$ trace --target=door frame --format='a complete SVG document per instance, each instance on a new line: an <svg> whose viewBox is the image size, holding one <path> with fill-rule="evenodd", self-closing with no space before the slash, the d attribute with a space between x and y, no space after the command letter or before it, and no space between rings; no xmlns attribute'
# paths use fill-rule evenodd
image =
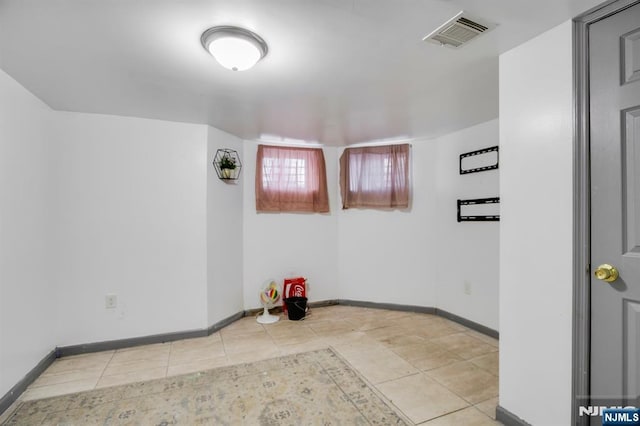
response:
<svg viewBox="0 0 640 426"><path fill-rule="evenodd" d="M590 346L591 342L590 313L591 304L590 293L590 249L591 245L590 224L591 203L590 192L589 87L589 48L588 37L589 25L635 5L640 4L640 0L609 0L574 19L573 30L574 118L573 169L574 186L573 222L573 296L572 387L572 425L589 425L589 416L578 417L579 398L590 395Z"/></svg>

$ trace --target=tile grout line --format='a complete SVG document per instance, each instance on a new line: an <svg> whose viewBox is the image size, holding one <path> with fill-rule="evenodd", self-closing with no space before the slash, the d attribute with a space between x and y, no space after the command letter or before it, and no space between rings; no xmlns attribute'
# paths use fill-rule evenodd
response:
<svg viewBox="0 0 640 426"><path fill-rule="evenodd" d="M473 403L466 398L456 392L452 389L447 386L447 385L436 378L429 375L425 373L422 374L425 374L429 378L442 386L446 389L466 402L471 406L475 406L475 403ZM486 399L485 401L492 398L497 396L497 395ZM465 362L469 362L467 361L462 361Z"/></svg>
<svg viewBox="0 0 640 426"><path fill-rule="evenodd" d="M174 342L172 341L173 342L169 342L169 352L167 357L167 361L165 369L165 373L164 378L170 377L169 376L169 367L172 353L173 349Z"/></svg>
<svg viewBox="0 0 640 426"><path fill-rule="evenodd" d="M376 388L380 385L381 385L398 380L413 376L416 376L423 373L418 368L417 371L414 373L407 374L402 376L399 376L395 378L386 380L380 382L374 383L373 384ZM364 374L358 370L363 376L364 376Z"/></svg>
<svg viewBox="0 0 640 426"><path fill-rule="evenodd" d="M105 365L93 388L94 390L97 389L98 384L103 377L104 377L104 373L107 369L109 365L113 359L117 351L118 350L114 350L111 355L111 356Z"/></svg>
<svg viewBox="0 0 640 426"><path fill-rule="evenodd" d="M497 396L495 397L489 398L483 401L481 401L473 405L474 407L487 416L493 420L496 421L495 416L495 408L493 417L486 413L478 407L478 405L486 402L492 399L497 398Z"/></svg>
<svg viewBox="0 0 640 426"><path fill-rule="evenodd" d="M70 379L59 382L46 385L39 386L35 386L31 385L19 399L20 400L24 400L24 396L28 396L30 391L32 392L37 389L42 389L51 388L55 386L65 385L70 383L84 381L93 380L90 378L85 378L83 379ZM81 368L79 369L74 369L62 372L58 374L48 374L50 375L41 374L38 378L45 376L65 376L76 373L91 373L91 370ZM72 393L85 391L92 390L96 389L98 383L109 361L105 365L102 369L95 371L102 371L95 380L96 380L93 386L88 389L83 389L85 390L70 392ZM113 353L110 358L111 359L113 357ZM85 358L91 358L89 356ZM58 394L52 395L57 396Z"/></svg>
<svg viewBox="0 0 640 426"><path fill-rule="evenodd" d="M474 408L483 415L490 419L491 420L495 421L495 419L492 419L483 412L477 408L473 405L472 405L465 407L451 411L447 413L431 418L424 421L416 424L416 426L428 424L428 423L438 419L441 418L448 416L452 414L457 413L470 408Z"/></svg>

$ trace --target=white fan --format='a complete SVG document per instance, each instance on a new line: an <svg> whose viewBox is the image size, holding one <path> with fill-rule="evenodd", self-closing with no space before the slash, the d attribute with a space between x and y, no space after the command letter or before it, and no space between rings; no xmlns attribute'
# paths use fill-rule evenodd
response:
<svg viewBox="0 0 640 426"><path fill-rule="evenodd" d="M260 292L260 299L263 306L263 313L257 316L257 322L263 324L270 324L279 321L279 316L269 314L268 309L273 307L276 302L280 299L280 294L276 282L272 280L268 280L263 286Z"/></svg>

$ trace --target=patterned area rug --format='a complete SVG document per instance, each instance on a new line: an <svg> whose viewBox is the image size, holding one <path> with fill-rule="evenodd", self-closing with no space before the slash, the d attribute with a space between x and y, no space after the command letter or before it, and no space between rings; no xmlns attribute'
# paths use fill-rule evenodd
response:
<svg viewBox="0 0 640 426"><path fill-rule="evenodd" d="M19 405L3 425L217 425L402 425L406 424L368 385L354 370L330 349L315 351L173 377L25 402Z"/></svg>

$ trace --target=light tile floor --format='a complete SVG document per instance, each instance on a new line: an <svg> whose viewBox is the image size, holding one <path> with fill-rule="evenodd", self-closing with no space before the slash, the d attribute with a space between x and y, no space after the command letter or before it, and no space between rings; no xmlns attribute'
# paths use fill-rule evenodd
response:
<svg viewBox="0 0 640 426"><path fill-rule="evenodd" d="M415 424L434 425L493 425L498 398L498 341L440 317L424 314L344 306L339 305L312 309L304 321L289 321L283 318L277 324L259 325L253 317L246 317L207 337L62 358L55 361L27 390L20 398L27 400L176 375L331 346L369 381L392 404Z"/></svg>

